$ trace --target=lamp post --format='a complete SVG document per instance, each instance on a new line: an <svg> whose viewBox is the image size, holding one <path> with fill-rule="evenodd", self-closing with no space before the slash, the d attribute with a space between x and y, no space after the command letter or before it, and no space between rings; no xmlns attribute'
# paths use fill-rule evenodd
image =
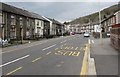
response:
<svg viewBox="0 0 120 77"><path fill-rule="evenodd" d="M99 4L99 19L100 31L100 35L101 45L102 43L102 34L101 23L101 12L100 5L100 1Z"/></svg>

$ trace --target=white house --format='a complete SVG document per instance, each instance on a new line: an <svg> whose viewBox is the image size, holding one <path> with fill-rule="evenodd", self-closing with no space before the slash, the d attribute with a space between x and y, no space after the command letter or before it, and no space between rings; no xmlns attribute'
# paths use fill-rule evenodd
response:
<svg viewBox="0 0 120 77"><path fill-rule="evenodd" d="M50 26L50 35L56 35L56 23L55 25L51 19L44 16L41 17L45 18L48 22L49 20Z"/></svg>
<svg viewBox="0 0 120 77"><path fill-rule="evenodd" d="M44 21L45 19L41 16L35 13L31 13L34 14L32 15L36 17L35 20L35 32L34 32L36 37L43 37L44 32L43 34L44 30Z"/></svg>
<svg viewBox="0 0 120 77"><path fill-rule="evenodd" d="M44 21L42 20L35 19L35 34L39 37L43 37L43 33L44 25Z"/></svg>

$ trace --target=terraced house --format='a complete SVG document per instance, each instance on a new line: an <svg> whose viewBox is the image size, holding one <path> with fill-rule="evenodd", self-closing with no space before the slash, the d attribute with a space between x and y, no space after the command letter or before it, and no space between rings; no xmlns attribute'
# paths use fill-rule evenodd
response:
<svg viewBox="0 0 120 77"><path fill-rule="evenodd" d="M34 22L35 24L34 19L35 19L32 15L32 14L25 10L20 9L6 4L2 3L2 10L1 8L2 12L2 26L3 24L2 32L3 30L2 35L3 35L2 38L4 39L11 40L15 39L13 40L20 40L24 39L29 38L33 39L34 37Z"/></svg>
<svg viewBox="0 0 120 77"><path fill-rule="evenodd" d="M2 27L3 29L2 24L2 11L0 11L0 38L2 38Z"/></svg>
<svg viewBox="0 0 120 77"><path fill-rule="evenodd" d="M34 13L31 14L35 17L35 38L40 38L45 36L43 35L48 35L50 34L46 32L45 34L45 30L46 31L50 30L49 29L50 22L49 24L48 20L45 19L45 18L38 14ZM48 26L48 27L47 28L47 26Z"/></svg>
<svg viewBox="0 0 120 77"><path fill-rule="evenodd" d="M48 18L52 23L52 26L50 28L50 34L53 35L57 35L58 36L63 34L65 30L65 25L64 25L58 21L54 19Z"/></svg>
<svg viewBox="0 0 120 77"><path fill-rule="evenodd" d="M101 24L103 25L101 25L105 33L106 32L110 32L111 27L116 24L119 24L120 22L120 11L116 12L115 14L113 14L106 18L102 20Z"/></svg>
<svg viewBox="0 0 120 77"><path fill-rule="evenodd" d="M0 38L4 39L3 40L7 39L8 41L15 40L20 41L18 40L30 39L34 39L44 37L49 37L51 35L62 35L64 32L64 25L58 21L54 19L48 18L35 13L33 13L23 9L17 8L13 6L3 3L1 3L2 8L0 10L1 10L0 17L0 21L1 19L0 24L1 22L0 31Z"/></svg>

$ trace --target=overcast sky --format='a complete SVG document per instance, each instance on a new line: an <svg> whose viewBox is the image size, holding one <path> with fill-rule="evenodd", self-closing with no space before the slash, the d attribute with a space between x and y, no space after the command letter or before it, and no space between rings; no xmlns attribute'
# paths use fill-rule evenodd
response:
<svg viewBox="0 0 120 77"><path fill-rule="evenodd" d="M73 20L79 17L80 17L91 14L97 12L101 9L103 9L111 6L117 4L117 1L113 2L101 2L100 4L97 2L4 2L6 3L17 7L20 8L27 10L31 12L37 13L41 15L56 19L62 22L67 21Z"/></svg>

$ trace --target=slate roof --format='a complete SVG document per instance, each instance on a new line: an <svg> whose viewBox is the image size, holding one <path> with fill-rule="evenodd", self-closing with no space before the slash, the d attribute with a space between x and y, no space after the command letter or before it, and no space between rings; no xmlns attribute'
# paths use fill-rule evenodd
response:
<svg viewBox="0 0 120 77"><path fill-rule="evenodd" d="M48 21L40 15L35 13L33 13L31 12L32 15L37 19L38 19L46 21Z"/></svg>
<svg viewBox="0 0 120 77"><path fill-rule="evenodd" d="M47 20L43 18L43 17L38 14L30 12L26 10L21 9L10 5L3 3L2 4L2 11L8 12L21 15L28 17L40 19L46 21L47 21ZM0 1L0 3L1 3L1 2Z"/></svg>
<svg viewBox="0 0 120 77"><path fill-rule="evenodd" d="M20 15L28 17L42 20L47 21L49 21L47 20L40 15L35 13L30 12L26 10L15 7L7 4L3 3L0 2L0 6L1 6L3 7L1 8L0 9L1 10L5 12L8 12ZM53 23L61 25L64 25L58 21L54 19L48 18L50 20L54 22ZM3 5L1 5L1 4L2 4Z"/></svg>
<svg viewBox="0 0 120 77"><path fill-rule="evenodd" d="M64 25L58 21L54 19L48 18L50 20L55 24L62 25Z"/></svg>
<svg viewBox="0 0 120 77"><path fill-rule="evenodd" d="M25 10L18 8L15 7L4 3L2 3L2 11L8 12L21 15L29 17L34 18L34 16L32 16L32 14L26 10Z"/></svg>

